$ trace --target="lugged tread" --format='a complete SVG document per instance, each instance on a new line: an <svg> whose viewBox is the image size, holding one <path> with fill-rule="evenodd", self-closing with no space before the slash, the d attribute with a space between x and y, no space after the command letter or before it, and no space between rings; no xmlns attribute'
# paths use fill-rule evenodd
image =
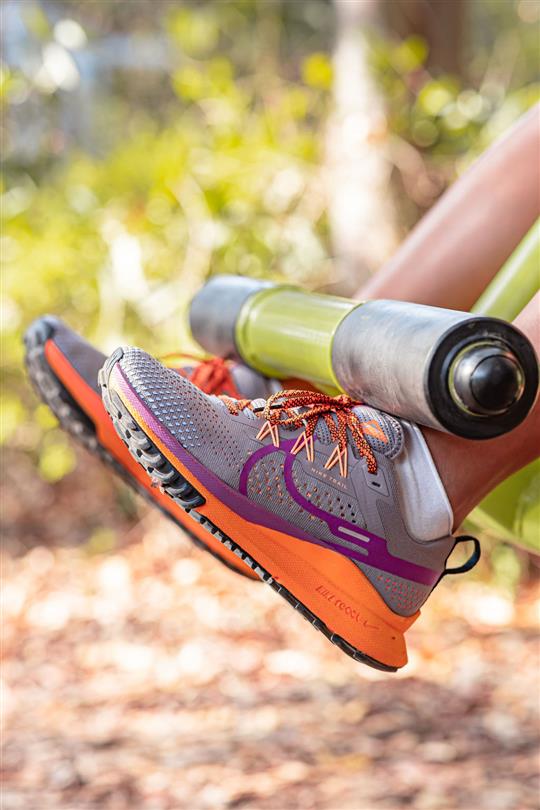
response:
<svg viewBox="0 0 540 810"><path fill-rule="evenodd" d="M174 468L142 430L137 425L137 430L128 429L128 437L122 423L125 418L129 425L133 420L126 410L120 398L116 392L110 392L100 373L100 384L102 389L104 405L115 426L135 460L141 465L156 483L164 489L171 489L168 493L184 510L194 508L203 504L204 500L196 491ZM140 434L144 435L144 441L140 439Z"/></svg>
<svg viewBox="0 0 540 810"><path fill-rule="evenodd" d="M139 495L177 525L199 549L204 550L235 573L246 576L240 569L236 568L206 545L160 504L154 500L149 492L133 478L124 468L100 443L97 438L94 424L60 382L49 365L45 355L45 343L53 336L54 328L44 317L28 329L24 337L25 351L25 361L31 383L40 399L46 403L60 423L61 427L89 452L96 456ZM132 418L129 431L144 446L149 446L149 440ZM188 483L183 481L176 483L180 492ZM129 447L126 438L121 434L122 441Z"/></svg>
<svg viewBox="0 0 540 810"><path fill-rule="evenodd" d="M149 447L143 451L141 441L134 441L126 435L124 425L133 422L133 418L118 395L113 394L114 402L112 402L108 387L108 379L113 367L122 357L121 350L117 350L108 360L100 372L98 379L104 393L103 401L116 429L123 438L133 456L143 467L151 477L155 478L155 458L158 454L161 458L160 470L171 468L190 490L187 498L179 490L178 484L163 483L158 475L158 481L163 491L167 494L208 531L212 533L225 547L232 551L264 581L269 585L310 623L343 652L355 660L384 672L395 672L398 668L386 665L362 652L333 631L286 588L275 580L272 575L247 553L208 518L195 510L199 506L204 505L206 499L180 474L139 425L137 427L146 437ZM131 437L135 434L130 428Z"/></svg>

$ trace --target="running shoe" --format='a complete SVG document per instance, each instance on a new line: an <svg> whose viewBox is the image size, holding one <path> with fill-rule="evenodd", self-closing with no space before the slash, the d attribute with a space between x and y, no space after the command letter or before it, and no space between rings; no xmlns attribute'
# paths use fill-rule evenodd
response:
<svg viewBox="0 0 540 810"><path fill-rule="evenodd" d="M176 502L153 486L145 471L135 461L114 429L102 403L97 382L98 371L107 358L66 325L56 318L45 316L32 323L25 335L26 363L29 374L39 396L51 409L63 428L88 450L102 460L136 491L156 506L184 530L198 546L210 552L231 568L253 579L257 579L256 574L237 556L191 519ZM241 392L250 392L248 396L269 396L271 382L242 365L227 363L217 358L199 363L185 355L181 355L189 364L175 370L209 393L225 393L238 398Z"/></svg>
<svg viewBox="0 0 540 810"><path fill-rule="evenodd" d="M237 555L342 650L354 658L384 671L395 671L407 662L405 635L433 588L445 574L469 570L479 558L479 545L474 538L454 538L451 533L453 519L449 503L419 428L343 396L331 397L316 391L284 391L256 400L209 396L138 348L117 349L100 373L103 398L115 427L154 481L218 540ZM472 541L475 548L467 563L449 570L445 563L457 542Z"/></svg>

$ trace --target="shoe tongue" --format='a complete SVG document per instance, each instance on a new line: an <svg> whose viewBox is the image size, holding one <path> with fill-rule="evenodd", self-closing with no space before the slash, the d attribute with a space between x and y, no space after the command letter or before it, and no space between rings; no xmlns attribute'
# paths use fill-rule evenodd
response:
<svg viewBox="0 0 540 810"><path fill-rule="evenodd" d="M391 459L396 457L401 451L404 443L404 436L403 429L399 421L394 417L368 406L357 406L352 410L359 420L365 438L373 450Z"/></svg>
<svg viewBox="0 0 540 810"><path fill-rule="evenodd" d="M273 392L272 387L273 381L241 363L237 363L231 367L231 375L237 389L242 398L253 400L260 397L266 398Z"/></svg>

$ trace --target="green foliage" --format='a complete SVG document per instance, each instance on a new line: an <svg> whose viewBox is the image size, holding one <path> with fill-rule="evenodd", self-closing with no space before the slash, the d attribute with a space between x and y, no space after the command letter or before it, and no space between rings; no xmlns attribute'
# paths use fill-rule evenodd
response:
<svg viewBox="0 0 540 810"><path fill-rule="evenodd" d="M196 13L187 8L180 8L171 14L169 20L169 31L181 47L183 52L193 57L202 57L213 51L219 41L219 30L218 19L211 9L203 9Z"/></svg>
<svg viewBox="0 0 540 810"><path fill-rule="evenodd" d="M15 450L32 455L45 479L58 480L75 463L65 439L30 392L22 368L22 332L35 317L52 311L108 351L122 341L138 343L154 353L190 348L184 315L189 299L209 273L221 272L285 278L312 288L326 282L331 271L325 203L318 172L323 160L325 121L330 108L332 78L330 5L314 0L291 4L233 0L226 3L160 4L156 30L164 31L177 58L168 85L143 96L140 78L117 77L98 112L104 138L92 151L62 147L63 133L47 123L40 134L42 145L33 158L8 160L1 188L2 338L3 395L0 440ZM391 136L403 139L449 178L539 96L520 62L520 87L479 77L471 86L453 77L431 75L426 68L427 46L420 37L403 40L370 38L370 61L388 103ZM19 70L0 68L0 103L5 105L9 141L18 138L19 114L27 102L53 113L63 95ZM26 24L41 49L54 35L39 3L25 3ZM95 31L126 9L126 4L113 5L103 16L94 5L68 2L64 13L87 16ZM417 218L421 205L412 198L410 220ZM473 67L479 75L487 63L476 60Z"/></svg>
<svg viewBox="0 0 540 810"><path fill-rule="evenodd" d="M333 77L333 72L331 64L327 55L322 53L314 53L304 60L302 67L302 76L305 82L310 86L325 89L331 89Z"/></svg>
<svg viewBox="0 0 540 810"><path fill-rule="evenodd" d="M39 469L42 476L46 481L53 482L58 481L73 469L75 465L75 456L72 445L70 444L67 436L62 431L51 431L45 436L41 450L39 462Z"/></svg>
<svg viewBox="0 0 540 810"><path fill-rule="evenodd" d="M422 39L414 36L397 43L387 39L373 38L370 54L372 68L388 100L390 131L420 149L429 161L440 166L442 159L446 159L446 167L451 173L454 168L452 159L465 156L471 159L478 154L517 117L540 99L540 84L530 79L536 75L534 69L530 72L527 84L515 88L511 86L504 88L498 82L483 82L478 88L466 84L463 78L446 75L432 75L425 66L428 50Z"/></svg>
<svg viewBox="0 0 540 810"><path fill-rule="evenodd" d="M495 543L490 554L490 562L492 570L492 576L501 589L506 590L510 596L514 597L518 585L522 574L522 563L520 559L520 553L515 549L503 543Z"/></svg>
<svg viewBox="0 0 540 810"><path fill-rule="evenodd" d="M60 431L48 432L23 375L21 333L35 317L52 311L108 351L123 340L139 343L155 353L190 347L185 325L185 309L190 298L209 272L247 273L258 276L285 275L301 284L317 283L326 254L324 242L327 229L323 204L316 204L313 177L320 158L321 142L312 122L323 120L328 100L327 81L293 82L282 77L252 74L240 78L233 60L219 53L204 59L185 59L170 78L177 100L171 123L163 128L141 115L137 128L102 158L78 151L44 174L40 167L8 168L2 200L3 334L3 372L8 384L3 402L2 439L15 448L34 455L44 478L55 481L71 469L74 458ZM212 51L216 44L216 27L208 15L182 9L167 21L175 38L199 57ZM318 55L319 75L326 58Z"/></svg>

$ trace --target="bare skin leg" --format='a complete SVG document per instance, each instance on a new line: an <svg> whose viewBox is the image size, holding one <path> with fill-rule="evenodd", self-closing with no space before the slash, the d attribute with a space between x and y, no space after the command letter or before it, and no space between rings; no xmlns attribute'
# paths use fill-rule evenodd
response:
<svg viewBox="0 0 540 810"><path fill-rule="evenodd" d="M363 299L388 298L468 311L533 224L540 213L540 104L525 115L475 163L445 194L413 230L390 261L359 291L357 297Z"/></svg>
<svg viewBox="0 0 540 810"><path fill-rule="evenodd" d="M540 185L538 178L540 163L540 106L537 105L465 173L416 227L390 262L358 292L359 299L388 298L468 311L540 214ZM424 434L452 504L456 527L485 495L506 478L538 457L540 446L540 400L523 424L504 437L482 442L466 440L425 428ZM515 323L529 338L540 356L540 292L519 315Z"/></svg>
<svg viewBox="0 0 540 810"><path fill-rule="evenodd" d="M471 441L426 428L422 430L444 485L454 512L455 527L459 526L468 513L496 486L506 478L538 457L540 446L540 398L526 419L519 427L502 437L485 441ZM538 355L540 355L540 292L531 301L514 322L531 341Z"/></svg>

